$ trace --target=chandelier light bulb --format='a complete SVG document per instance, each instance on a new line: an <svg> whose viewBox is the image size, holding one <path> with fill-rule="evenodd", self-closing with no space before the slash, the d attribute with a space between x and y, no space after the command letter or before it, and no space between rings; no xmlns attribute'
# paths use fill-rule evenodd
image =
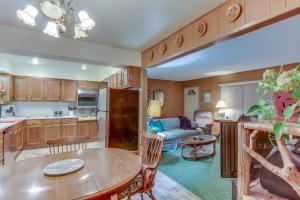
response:
<svg viewBox="0 0 300 200"><path fill-rule="evenodd" d="M87 33L81 29L80 24L75 24L74 31L75 29L75 34L74 39L77 39L84 38L88 37Z"/></svg>
<svg viewBox="0 0 300 200"><path fill-rule="evenodd" d="M23 10L18 10L16 11L17 15L18 18L24 23L31 26L35 26L36 25L35 18L38 14L38 10L33 6L31 5L27 5L25 9Z"/></svg>
<svg viewBox="0 0 300 200"><path fill-rule="evenodd" d="M85 30L90 30L95 27L95 21L89 17L88 13L85 11L80 11L78 14L79 20L80 18L81 23L80 25L82 30L87 31Z"/></svg>
<svg viewBox="0 0 300 200"><path fill-rule="evenodd" d="M57 24L54 22L48 22L47 26L46 27L43 32L46 34L47 34L53 37L59 38L59 34Z"/></svg>

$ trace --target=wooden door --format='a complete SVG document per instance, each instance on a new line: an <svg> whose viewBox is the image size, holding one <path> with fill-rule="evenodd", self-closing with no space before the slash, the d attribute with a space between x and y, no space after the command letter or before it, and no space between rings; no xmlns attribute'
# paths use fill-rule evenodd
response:
<svg viewBox="0 0 300 200"><path fill-rule="evenodd" d="M61 125L59 124L53 124L49 125L45 125L45 134L44 139L45 137L45 142L46 144L48 140L58 139L61 138Z"/></svg>
<svg viewBox="0 0 300 200"><path fill-rule="evenodd" d="M97 121L93 122L90 122L89 125L89 135L91 139L98 139L98 126Z"/></svg>
<svg viewBox="0 0 300 200"><path fill-rule="evenodd" d="M28 78L26 77L14 77L13 88L13 99L16 101L24 101L28 100Z"/></svg>
<svg viewBox="0 0 300 200"><path fill-rule="evenodd" d="M45 96L47 101L60 101L61 89L60 80L52 79L47 79L45 82L45 86L46 94Z"/></svg>
<svg viewBox="0 0 300 200"><path fill-rule="evenodd" d="M33 101L43 101L45 100L44 89L44 79L38 78L30 78L29 81L29 88L30 100Z"/></svg>
<svg viewBox="0 0 300 200"><path fill-rule="evenodd" d="M129 83L128 69L126 68L127 69L122 69L122 87L128 87Z"/></svg>
<svg viewBox="0 0 300 200"><path fill-rule="evenodd" d="M32 126L27 126L26 137L26 146L40 146L44 144L44 134L43 127L40 125L34 125Z"/></svg>
<svg viewBox="0 0 300 200"><path fill-rule="evenodd" d="M89 123L85 122L79 122L78 127L78 136L89 136Z"/></svg>
<svg viewBox="0 0 300 200"><path fill-rule="evenodd" d="M18 132L19 131L15 130L11 132L10 135L10 141L9 139L10 143L9 144L11 151L15 153L18 149Z"/></svg>
<svg viewBox="0 0 300 200"><path fill-rule="evenodd" d="M60 100L67 102L76 102L77 98L77 81L69 80L62 80L62 99Z"/></svg>
<svg viewBox="0 0 300 200"><path fill-rule="evenodd" d="M62 124L62 137L70 137L77 136L77 123L72 123L68 124Z"/></svg>
<svg viewBox="0 0 300 200"><path fill-rule="evenodd" d="M87 87L90 89L99 89L99 82L92 81L88 81L87 83Z"/></svg>

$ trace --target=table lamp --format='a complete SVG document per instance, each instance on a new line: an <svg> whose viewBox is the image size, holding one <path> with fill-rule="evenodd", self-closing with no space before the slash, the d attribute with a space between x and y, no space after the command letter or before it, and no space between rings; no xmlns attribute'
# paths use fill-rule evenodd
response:
<svg viewBox="0 0 300 200"><path fill-rule="evenodd" d="M161 117L161 102L158 100L151 100L149 101L148 112L148 116L151 118L157 118Z"/></svg>
<svg viewBox="0 0 300 200"><path fill-rule="evenodd" d="M218 109L219 109L218 114L218 118L223 119L225 118L225 110L223 109L227 108L227 103L226 105L225 101L221 100L219 100L218 103L217 103L215 108Z"/></svg>

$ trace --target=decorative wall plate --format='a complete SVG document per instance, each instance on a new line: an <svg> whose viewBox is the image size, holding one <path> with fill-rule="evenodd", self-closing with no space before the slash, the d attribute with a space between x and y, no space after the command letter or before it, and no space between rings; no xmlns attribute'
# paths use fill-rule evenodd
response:
<svg viewBox="0 0 300 200"><path fill-rule="evenodd" d="M43 170L44 174L50 176L56 176L65 175L76 171L80 169L84 166L85 162L83 160L79 159L66 159L68 160L63 160L51 163L44 167Z"/></svg>
<svg viewBox="0 0 300 200"><path fill-rule="evenodd" d="M183 35L179 34L175 37L175 43L177 48L181 47L183 43Z"/></svg>
<svg viewBox="0 0 300 200"><path fill-rule="evenodd" d="M153 60L154 56L154 52L152 50L148 52L147 56L149 60Z"/></svg>
<svg viewBox="0 0 300 200"><path fill-rule="evenodd" d="M240 5L238 4L234 4L230 5L227 9L226 13L226 17L229 22L233 22L237 20L239 17L241 13L242 9Z"/></svg>
<svg viewBox="0 0 300 200"><path fill-rule="evenodd" d="M160 55L164 55L166 51L166 47L167 49L166 43L162 43L159 47L159 51Z"/></svg>
<svg viewBox="0 0 300 200"><path fill-rule="evenodd" d="M195 26L197 27L195 27L197 31L197 35L200 37L204 36L206 34L207 30L207 23L205 22L203 22L197 25Z"/></svg>

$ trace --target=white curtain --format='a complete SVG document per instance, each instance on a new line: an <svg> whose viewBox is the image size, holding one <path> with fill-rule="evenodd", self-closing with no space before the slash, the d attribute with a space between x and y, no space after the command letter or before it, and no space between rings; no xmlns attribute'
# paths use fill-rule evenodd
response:
<svg viewBox="0 0 300 200"><path fill-rule="evenodd" d="M256 89L259 83L255 83L250 83L231 84L225 85L220 85L220 99L225 101L228 106L228 107L225 112L226 112L226 117L228 117L231 119L236 119L241 115L247 112L248 109L253 105L258 103L259 96L260 95L256 93Z"/></svg>

